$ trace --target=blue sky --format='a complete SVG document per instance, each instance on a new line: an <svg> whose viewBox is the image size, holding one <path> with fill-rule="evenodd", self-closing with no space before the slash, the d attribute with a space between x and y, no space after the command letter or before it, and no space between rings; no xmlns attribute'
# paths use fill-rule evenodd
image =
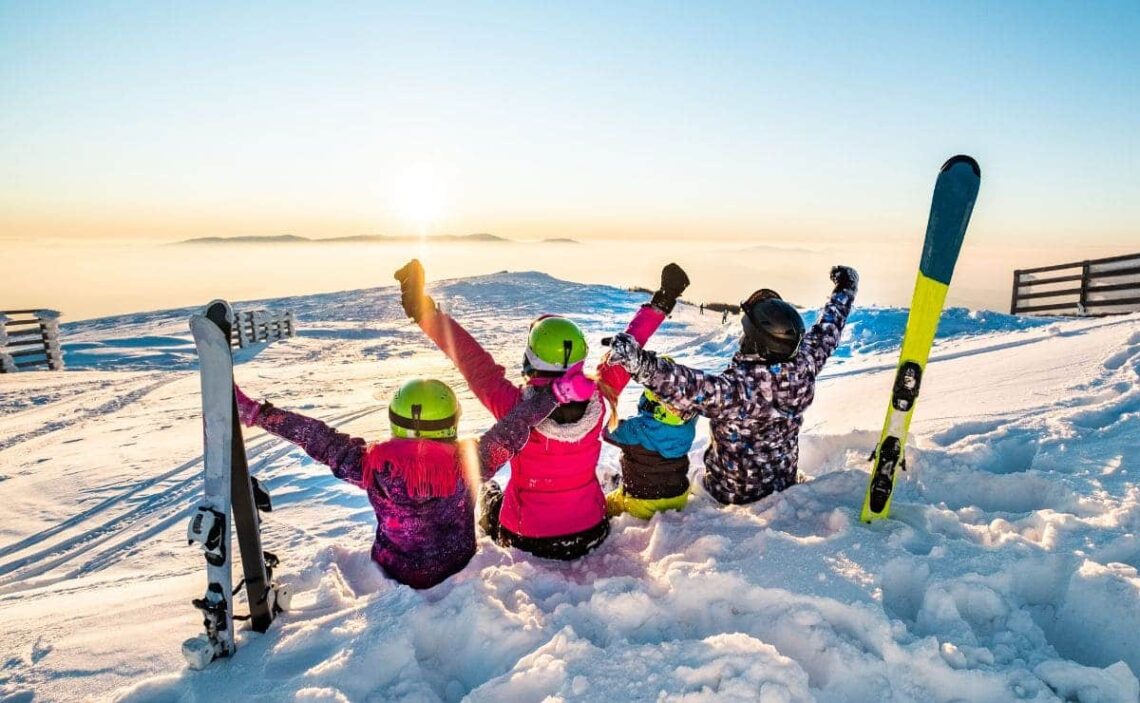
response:
<svg viewBox="0 0 1140 703"><path fill-rule="evenodd" d="M1104 245L1136 243L1140 227L1140 84L1140 3L609 3L539 4L163 3L5 3L0 3L0 236L121 236L171 239L194 235L299 233L311 236L416 230L491 231L512 236L716 237L767 240L882 240L912 235L927 206L933 173L947 156L966 151L983 164L983 193L977 213L984 236L1014 243L1058 243L1080 236ZM425 202L423 218L400 209L408 201Z"/></svg>

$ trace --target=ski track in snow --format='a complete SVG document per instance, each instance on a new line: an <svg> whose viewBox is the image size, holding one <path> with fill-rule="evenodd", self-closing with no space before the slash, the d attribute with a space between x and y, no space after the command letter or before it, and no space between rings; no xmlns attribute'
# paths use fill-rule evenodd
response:
<svg viewBox="0 0 1140 703"><path fill-rule="evenodd" d="M41 586L101 569L114 564L135 545L164 531L172 525L188 518L199 498L202 460L201 455L153 478L145 480L50 528L0 549L0 558L17 555L14 559L0 563L0 595ZM265 440L255 444L247 441L247 453L252 471L294 451L294 446L268 435ZM349 422L377 413L379 408L322 418L331 424ZM37 549L52 537L65 532L75 532L74 536ZM108 518L102 514L125 504L133 507ZM59 568L86 556L86 561L65 571ZM51 579L34 578L56 570Z"/></svg>
<svg viewBox="0 0 1140 703"><path fill-rule="evenodd" d="M201 451L195 380L188 359L171 357L171 371L155 371L155 349L100 338L119 329L177 351L187 311L141 314L66 328L83 345L75 391L66 387L69 374L26 374L0 415L1 454L0 502L33 485L48 493L30 526L6 525L0 549L0 622L10 634L0 645L0 700L68 700L80 696L134 701L213 700L249 696L275 699L437 701L569 700L990 701L1138 701L1140 660L1140 316L1101 320L1032 320L950 311L928 368L891 520L866 527L857 516L895 365L904 312L872 309L855 316L847 342L824 373L801 440L802 484L752 505L719 507L698 489L688 509L642 522L624 515L600 550L575 563L548 562L480 540L479 552L466 570L433 589L417 592L385 579L368 557L374 521L367 499L290 445L269 436L246 437L252 468L274 496L274 511L264 521L265 546L283 557L280 575L297 590L294 607L263 636L240 629L238 655L198 673L185 670L176 648L201 627L188 599L201 595L201 556L184 544L185 521L200 489ZM239 354L238 381L250 392L373 439L385 426L378 402L406 375L436 375L456 385L464 406L464 432L478 432L491 422L456 374L400 313L395 290L389 288L284 300L300 317L298 338ZM433 293L505 364L517 358L528 319L541 312L568 312L584 325L593 344L622 325L644 296L604 287L564 283L539 274L500 274L437 284ZM682 305L651 345L699 368L720 369L734 350L738 329ZM72 448L79 439L105 451L110 433L128 437L124 470ZM708 436L703 421L691 457L697 479ZM617 454L606 447L598 474L617 472ZM150 447L150 472L142 479L130 473ZM26 427L48 409L59 413L38 430ZM622 397L623 416L634 408L636 389ZM88 633L112 624L115 642ZM83 484L67 481L75 470L93 472ZM140 608L161 626L132 621ZM146 373L120 382L117 375L134 369ZM169 430L150 433L157 416Z"/></svg>
<svg viewBox="0 0 1140 703"><path fill-rule="evenodd" d="M119 409L135 402L177 379L162 378L162 379L121 393L121 386L131 385L126 384L110 389L114 396L109 400L93 407L77 407L60 420L46 423L37 428L0 441L0 452L45 435L70 429L83 422L95 418L100 418L113 413ZM75 394L82 400L86 395Z"/></svg>

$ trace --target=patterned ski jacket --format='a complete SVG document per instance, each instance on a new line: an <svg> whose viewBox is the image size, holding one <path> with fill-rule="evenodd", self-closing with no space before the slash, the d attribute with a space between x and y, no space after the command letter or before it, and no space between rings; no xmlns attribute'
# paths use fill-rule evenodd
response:
<svg viewBox="0 0 1140 703"><path fill-rule="evenodd" d="M553 538L592 532L607 520L604 496L596 475L606 411L605 403L599 390L589 402L584 416L575 423L559 424L551 418L535 426L530 439L511 461L512 475L506 487L499 517L502 527L515 534L529 538ZM475 395L496 418L503 417L529 398L535 388L549 379L533 379L521 387L509 380L505 369L457 322L446 314L437 312L423 316L419 324L428 337L453 361ZM636 312L625 331L642 344L646 343L665 319L663 311L646 304ZM599 386L611 389L615 396L629 383L629 373L620 366L603 363L598 368Z"/></svg>
<svg viewBox="0 0 1140 703"><path fill-rule="evenodd" d="M261 403L253 424L302 448L310 457L330 467L334 476L366 490L378 522L371 557L390 577L415 588L430 588L463 568L476 551L474 518L477 487L469 487L464 477L478 472L486 481L527 443L533 426L544 420L558 405L549 390L531 394L476 441L467 438L454 442L420 439L394 439L372 444L340 432L318 420ZM471 473L465 471L464 464L479 462Z"/></svg>
<svg viewBox="0 0 1140 703"><path fill-rule="evenodd" d="M804 412L814 400L816 377L836 347L857 293L854 287L835 291L821 312L818 320L807 332L797 356L788 363L767 363L756 356L737 353L727 369L716 376L659 358L653 352L641 350L633 378L647 387L676 410L698 412L710 419L711 442L704 456L705 470L703 482L708 492L720 502L738 504L753 502L795 484L798 466L798 439Z"/></svg>

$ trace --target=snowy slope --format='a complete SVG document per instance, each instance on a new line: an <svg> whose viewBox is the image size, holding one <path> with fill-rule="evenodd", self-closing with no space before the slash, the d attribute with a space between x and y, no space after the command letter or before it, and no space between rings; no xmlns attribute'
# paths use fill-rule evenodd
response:
<svg viewBox="0 0 1140 703"><path fill-rule="evenodd" d="M950 311L934 352L914 425L909 471L895 499L893 520L866 527L857 518L867 475L867 457L880 428L906 311L873 308L854 315L845 345L828 367L806 422L800 461L808 481L751 506L722 507L700 493L686 510L644 522L621 517L603 548L575 564L548 562L483 541L468 569L432 590L417 592L383 578L368 559L374 520L365 496L289 445L257 431L246 434L251 467L273 493L275 510L265 521L265 546L283 556L281 575L298 590L293 609L263 635L241 631L239 654L200 673L185 669L178 647L201 626L188 601L203 590L202 556L184 543L185 521L201 484L199 398L185 309L70 324L63 329L69 372L0 376L0 700L213 701L253 695L267 700L402 701L659 700L882 701L1137 701L1140 669L1140 319L1019 320L996 314ZM464 405L463 431L481 432L491 421L444 358L403 318L393 287L270 301L298 313L300 337L243 354L235 375L246 390L370 439L385 435L385 398L408 375L434 375L457 385ZM569 313L589 330L595 360L600 338L620 328L644 296L607 287L572 284L532 272L443 282L432 292L510 369L520 359L527 322L540 312ZM699 368L721 369L733 350L738 326L682 306L651 345ZM709 438L703 420L693 456L696 468ZM600 473L616 472L617 453L605 448ZM638 390L630 388L621 402L630 411Z"/></svg>

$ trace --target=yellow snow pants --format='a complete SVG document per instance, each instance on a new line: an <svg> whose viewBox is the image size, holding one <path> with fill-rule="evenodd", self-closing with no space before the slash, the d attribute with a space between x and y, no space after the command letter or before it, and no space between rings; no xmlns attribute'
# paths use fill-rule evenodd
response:
<svg viewBox="0 0 1140 703"><path fill-rule="evenodd" d="M682 510L686 506L690 494L688 490L678 496L659 499L638 499L626 495L623 488L620 487L606 495L607 515L611 517L626 513L643 520L648 520L657 512L668 510Z"/></svg>

